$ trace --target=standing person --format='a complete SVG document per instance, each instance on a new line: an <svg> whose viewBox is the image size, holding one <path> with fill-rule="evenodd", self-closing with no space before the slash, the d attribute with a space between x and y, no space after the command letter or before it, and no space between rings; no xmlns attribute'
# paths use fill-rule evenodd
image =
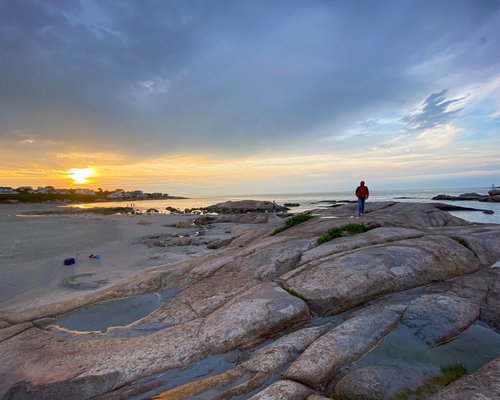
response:
<svg viewBox="0 0 500 400"><path fill-rule="evenodd" d="M355 194L358 199L358 215L363 215L365 211L365 202L367 198L368 200L369 194L369 190L364 181L361 181L355 192Z"/></svg>
<svg viewBox="0 0 500 400"><path fill-rule="evenodd" d="M273 213L276 213L276 203L273 199L272 205L272 209Z"/></svg>

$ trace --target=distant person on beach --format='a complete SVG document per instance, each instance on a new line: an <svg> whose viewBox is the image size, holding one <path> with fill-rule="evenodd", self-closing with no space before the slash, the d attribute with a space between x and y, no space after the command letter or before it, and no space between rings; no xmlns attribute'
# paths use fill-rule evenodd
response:
<svg viewBox="0 0 500 400"><path fill-rule="evenodd" d="M272 205L272 209L273 213L276 213L276 203L273 199Z"/></svg>
<svg viewBox="0 0 500 400"><path fill-rule="evenodd" d="M365 201L368 199L369 195L369 190L364 181L361 181L355 192L355 194L358 199L358 215L363 215L365 211Z"/></svg>

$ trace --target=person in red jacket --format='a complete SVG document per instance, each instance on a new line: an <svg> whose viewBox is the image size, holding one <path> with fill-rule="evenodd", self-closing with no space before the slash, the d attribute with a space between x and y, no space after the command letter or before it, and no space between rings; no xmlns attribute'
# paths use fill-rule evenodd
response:
<svg viewBox="0 0 500 400"><path fill-rule="evenodd" d="M367 198L368 200L369 194L369 190L364 181L361 181L355 192L355 194L358 199L358 213L360 216L364 214L365 210L365 202Z"/></svg>

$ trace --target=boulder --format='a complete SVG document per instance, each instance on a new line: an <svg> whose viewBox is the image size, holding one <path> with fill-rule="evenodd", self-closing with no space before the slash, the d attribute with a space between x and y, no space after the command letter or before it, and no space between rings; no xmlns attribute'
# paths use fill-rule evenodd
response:
<svg viewBox="0 0 500 400"><path fill-rule="evenodd" d="M451 238L436 235L432 237L418 238L392 242L384 245L363 248L328 260L312 268L302 269L296 273L285 276L284 287L295 291L305 298L312 310L321 315L328 315L337 313L363 303L377 296L451 278L478 270L480 264L474 253Z"/></svg>
<svg viewBox="0 0 500 400"><path fill-rule="evenodd" d="M491 279L489 279L488 284L487 294L481 307L480 315L480 319L488 324L492 327L500 334L500 279L498 278L500 275L500 269L496 269L491 272Z"/></svg>
<svg viewBox="0 0 500 400"><path fill-rule="evenodd" d="M287 380L281 380L272 384L262 391L251 397L249 400L303 400L309 395L313 393L313 390L299 383L293 381Z"/></svg>
<svg viewBox="0 0 500 400"><path fill-rule="evenodd" d="M284 375L284 377L304 384L316 390L323 390L330 381L335 378L341 368L358 359L373 347L397 325L404 308L396 307L379 308L371 307L358 315L346 321L318 339L301 354L297 360L293 362Z"/></svg>
<svg viewBox="0 0 500 400"><path fill-rule="evenodd" d="M227 276L222 280L220 276L211 276L203 279L190 285L178 293L171 299L162 305L148 316L137 323L133 326L148 325L175 325L192 320L198 317L204 317L213 312L240 294L262 283L256 279L248 278L243 279L239 277Z"/></svg>
<svg viewBox="0 0 500 400"><path fill-rule="evenodd" d="M246 252L241 254L239 257L221 267L217 274L221 276L234 275L249 277L254 277L260 279L272 279L288 272L292 270L298 266L303 252L313 246L310 240L296 239L287 240L279 237L270 237L262 239L259 243L258 247L250 246L246 247ZM232 242L232 246L240 244L239 237Z"/></svg>
<svg viewBox="0 0 500 400"><path fill-rule="evenodd" d="M499 196L500 194L500 188L495 188L488 191L489 196Z"/></svg>
<svg viewBox="0 0 500 400"><path fill-rule="evenodd" d="M260 372L273 375L279 372L283 366L295 358L296 354L303 352L307 347L322 335L332 328L327 324L322 326L307 328L302 329L279 338L273 342L259 349L251 355L249 360L241 364L242 367L251 372Z"/></svg>
<svg viewBox="0 0 500 400"><path fill-rule="evenodd" d="M443 194L433 197L432 200L464 201L479 201L484 199L488 197L488 196L475 193L465 193L458 196L445 195Z"/></svg>
<svg viewBox="0 0 500 400"><path fill-rule="evenodd" d="M479 259L481 267L489 268L495 261L500 260L500 227L496 229L486 230L479 232L470 232L458 233L452 236L454 238L472 251L476 256Z"/></svg>
<svg viewBox="0 0 500 400"><path fill-rule="evenodd" d="M310 268L316 265L326 262L329 258L333 258L340 253L364 247L406 239L422 237L426 234L420 230L396 227L380 227L361 234L345 237L341 237L313 248L304 252L302 257L300 266L304 266L306 268Z"/></svg>
<svg viewBox="0 0 500 400"><path fill-rule="evenodd" d="M307 305L301 300L289 294L274 283L265 283L248 290L230 301L207 316L204 320L199 334L200 338L211 352L227 351L238 346L242 347L257 343L271 337L275 337L284 331L295 329L309 322L310 316Z"/></svg>
<svg viewBox="0 0 500 400"><path fill-rule="evenodd" d="M207 207L206 212L225 213L235 213L258 212L273 212L273 203L269 201L245 200L241 200L237 201L229 201L215 204ZM274 210L279 211L285 211L289 209L282 206L276 205Z"/></svg>
<svg viewBox="0 0 500 400"><path fill-rule="evenodd" d="M479 318L483 293L481 293L481 297L474 299L474 296L463 297L452 294L427 294L419 296L410 303L405 312L402 318L402 323L416 332L414 334L427 344L435 345L447 341L456 336L470 326Z"/></svg>

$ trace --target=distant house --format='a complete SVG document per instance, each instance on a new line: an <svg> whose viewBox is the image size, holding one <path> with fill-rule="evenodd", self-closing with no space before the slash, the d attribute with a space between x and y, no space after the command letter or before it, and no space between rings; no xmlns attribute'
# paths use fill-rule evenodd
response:
<svg viewBox="0 0 500 400"><path fill-rule="evenodd" d="M150 197L155 199L162 198L163 196L163 194L159 192L155 192L156 193L152 193L150 196Z"/></svg>
<svg viewBox="0 0 500 400"><path fill-rule="evenodd" d="M88 189L77 189L73 192L76 194L85 195L95 196L96 194L94 190Z"/></svg>
<svg viewBox="0 0 500 400"><path fill-rule="evenodd" d="M48 194L50 190L47 188L41 187L39 187L35 190L29 191L30 193L35 194Z"/></svg>
<svg viewBox="0 0 500 400"><path fill-rule="evenodd" d="M57 194L61 194L65 195L70 194L70 192L66 190L55 190L54 193Z"/></svg>
<svg viewBox="0 0 500 400"><path fill-rule="evenodd" d="M143 191L139 190L134 190L136 191L129 192L130 196L135 199L145 198Z"/></svg>
<svg viewBox="0 0 500 400"><path fill-rule="evenodd" d="M20 193L16 191L11 187L0 187L0 194L18 194Z"/></svg>
<svg viewBox="0 0 500 400"><path fill-rule="evenodd" d="M124 192L122 191L116 191L112 193L107 195L106 197L109 199L123 199L124 197Z"/></svg>

